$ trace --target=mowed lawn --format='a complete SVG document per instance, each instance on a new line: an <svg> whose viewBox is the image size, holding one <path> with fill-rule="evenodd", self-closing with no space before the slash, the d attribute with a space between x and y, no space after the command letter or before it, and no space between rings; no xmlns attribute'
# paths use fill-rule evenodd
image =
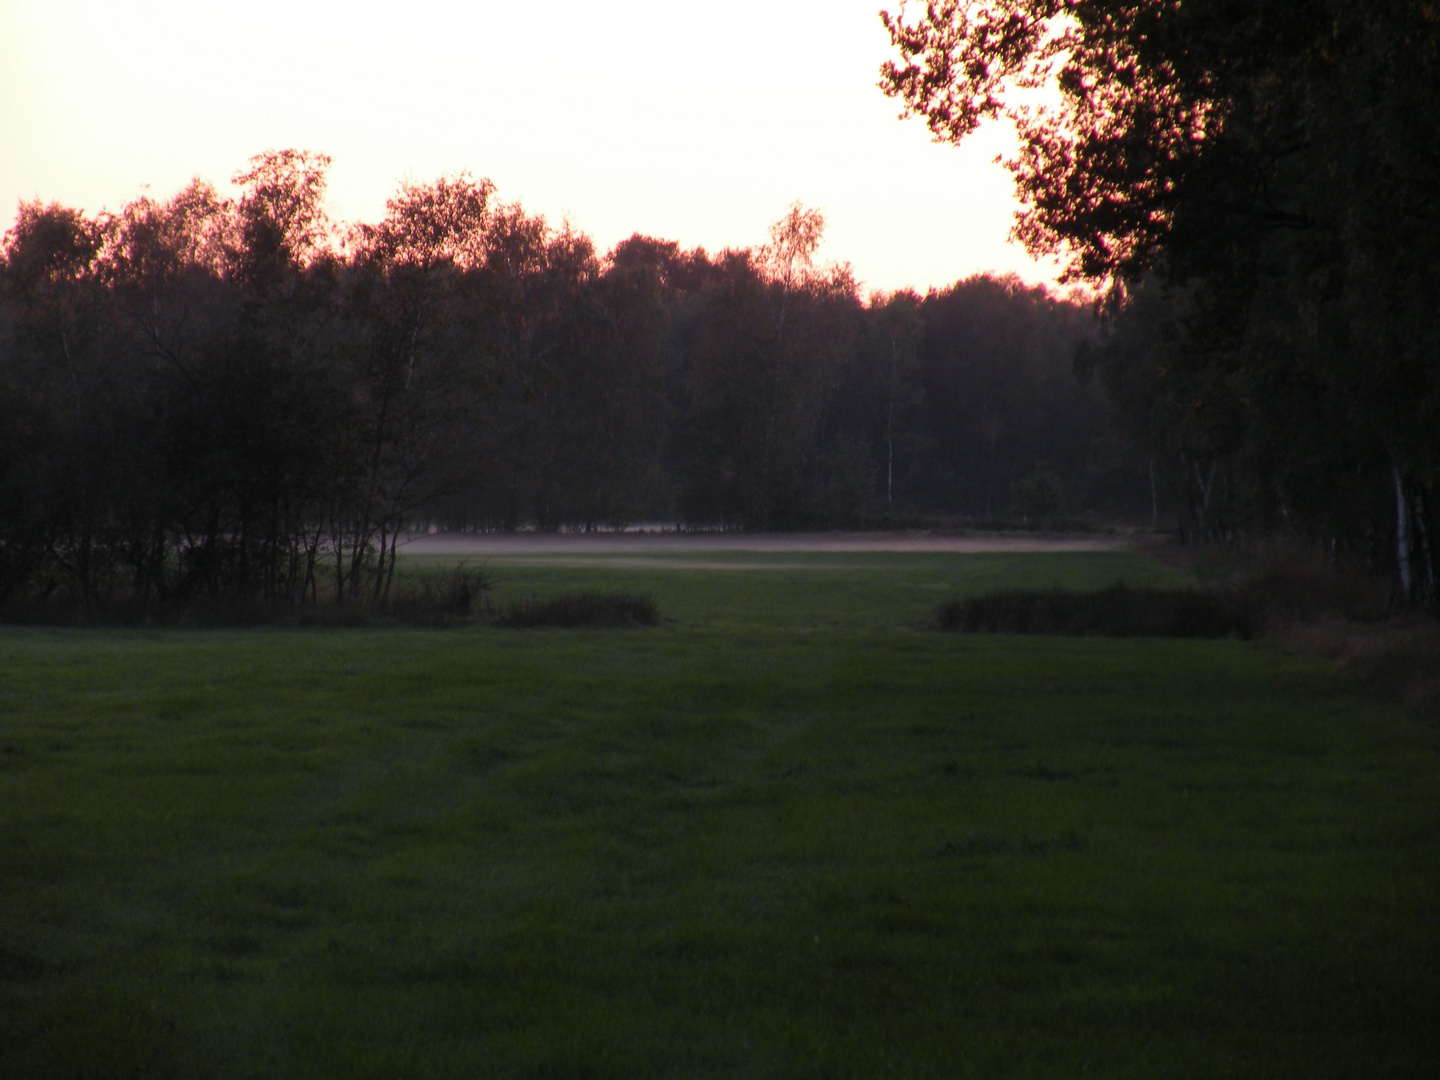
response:
<svg viewBox="0 0 1440 1080"><path fill-rule="evenodd" d="M1176 573L1134 554L1071 555L726 555L710 567L493 562L501 599L583 586L649 590L661 604L664 626L626 631L366 630L155 632L0 630L0 1077L550 1077L1433 1077L1440 1074L1440 737L1392 702L1266 643L959 637L925 629L929 609L955 593L1019 584L1171 581Z"/></svg>

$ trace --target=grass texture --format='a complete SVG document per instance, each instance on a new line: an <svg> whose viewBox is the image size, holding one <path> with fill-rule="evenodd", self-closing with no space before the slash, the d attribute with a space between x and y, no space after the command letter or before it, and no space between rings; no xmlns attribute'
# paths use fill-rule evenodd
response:
<svg viewBox="0 0 1440 1080"><path fill-rule="evenodd" d="M938 599L1008 587L1178 583L1173 571L1129 555L797 557L779 569L685 569L492 564L497 600L596 589L653 594L663 624L641 630L341 629L222 631L0 630L0 1077L314 1077L1429 1077L1440 1067L1440 738L1396 704L1316 662L1253 642L945 635L924 629Z"/></svg>

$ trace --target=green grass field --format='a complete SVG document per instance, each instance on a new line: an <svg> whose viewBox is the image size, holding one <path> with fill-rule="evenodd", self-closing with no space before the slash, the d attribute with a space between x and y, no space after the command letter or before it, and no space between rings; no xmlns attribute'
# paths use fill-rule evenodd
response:
<svg viewBox="0 0 1440 1080"><path fill-rule="evenodd" d="M665 624L641 631L295 630L184 632L0 630L0 1077L550 1077L1436 1077L1440 1061L1440 736L1390 701L1265 643L965 637L925 629L932 606L953 594L1003 586L1176 581L1177 573L1133 554L719 556L730 569L494 562L499 599L583 587L645 589L659 600Z"/></svg>

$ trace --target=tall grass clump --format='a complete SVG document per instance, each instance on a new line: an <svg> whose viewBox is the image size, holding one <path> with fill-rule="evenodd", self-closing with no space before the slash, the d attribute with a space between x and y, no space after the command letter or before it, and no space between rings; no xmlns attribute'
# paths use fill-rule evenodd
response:
<svg viewBox="0 0 1440 1080"><path fill-rule="evenodd" d="M1418 714L1432 723L1440 723L1440 627L1433 619L1415 618L1363 623L1336 617L1292 625L1281 635L1282 644L1298 654L1322 656L1335 662L1362 681L1400 697Z"/></svg>
<svg viewBox="0 0 1440 1080"><path fill-rule="evenodd" d="M499 626L510 628L558 627L563 628L652 626L659 623L659 611L654 599L647 595L596 591L578 591L542 599L534 597L511 602L496 621Z"/></svg>

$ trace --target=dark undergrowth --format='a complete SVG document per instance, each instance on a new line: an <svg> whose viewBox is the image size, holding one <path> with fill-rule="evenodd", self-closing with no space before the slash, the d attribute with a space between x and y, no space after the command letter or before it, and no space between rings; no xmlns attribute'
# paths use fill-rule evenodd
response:
<svg viewBox="0 0 1440 1080"><path fill-rule="evenodd" d="M1244 591L1266 614L1266 632L1290 652L1329 659L1360 680L1402 699L1412 710L1431 723L1440 723L1440 623L1424 613L1392 611L1394 583L1376 580L1360 567L1342 563L1317 552L1272 545L1249 551L1221 547L1159 550L1153 552L1172 565L1185 567L1212 588Z"/></svg>
<svg viewBox="0 0 1440 1080"><path fill-rule="evenodd" d="M1333 617L1289 626L1279 636L1288 650L1302 655L1321 656L1334 661L1361 681L1402 698L1414 711L1431 723L1440 723L1440 624L1429 618L1408 617L1367 624Z"/></svg>
<svg viewBox="0 0 1440 1080"><path fill-rule="evenodd" d="M934 625L941 630L975 633L1007 633L1063 636L1274 639L1291 652L1330 659L1360 680L1403 699L1421 717L1440 724L1440 623L1425 615L1392 613L1386 586L1363 573L1318 557L1271 551L1247 558L1242 554L1204 551L1188 557L1173 552L1170 561L1195 573L1204 584L1188 588L1129 587L1121 582L1101 590L1008 589L942 603L934 612Z"/></svg>
<svg viewBox="0 0 1440 1080"><path fill-rule="evenodd" d="M615 592L579 591L542 599L533 597L510 603L496 621L498 625L509 628L557 627L562 628L650 626L659 624L659 609L653 598L647 595Z"/></svg>
<svg viewBox="0 0 1440 1080"><path fill-rule="evenodd" d="M1095 591L1074 591L1057 587L1049 589L1010 589L946 602L936 609L934 621L941 630L1080 636L1200 638L1251 638L1277 634L1293 624L1335 619L1370 625L1387 617L1385 589L1363 573L1338 566L1328 560L1303 554L1268 552L1250 558L1206 552L1182 562L1203 584L1178 588L1132 587L1120 583Z"/></svg>
<svg viewBox="0 0 1440 1080"><path fill-rule="evenodd" d="M288 603L231 595L139 600L135 599L93 599L87 603L64 592L16 597L0 607L0 624L67 627L79 626L208 629L279 627L326 627L347 628L397 626L448 627L462 625L491 612L494 580L488 569L460 566L441 573L413 574L396 579L387 596L362 595L343 598L305 596Z"/></svg>
<svg viewBox="0 0 1440 1080"><path fill-rule="evenodd" d="M951 600L937 607L934 621L940 630L976 633L1043 634L1069 636L1204 638L1237 637L1248 640L1263 631L1263 612L1252 597L1239 592L1196 589L1135 588L1119 583L1098 591L1079 592L1057 587L1046 590L1010 589L979 596Z"/></svg>

